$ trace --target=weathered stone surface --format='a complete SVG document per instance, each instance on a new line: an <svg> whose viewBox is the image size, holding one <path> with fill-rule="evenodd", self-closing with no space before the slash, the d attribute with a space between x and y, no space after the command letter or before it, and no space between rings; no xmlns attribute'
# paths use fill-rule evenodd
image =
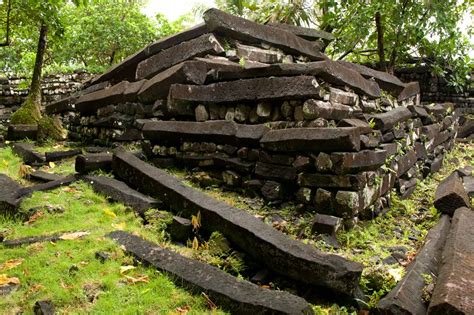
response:
<svg viewBox="0 0 474 315"><path fill-rule="evenodd" d="M327 41L331 41L335 39L334 35L331 33L316 29L297 26L291 24L281 23L268 23L267 25L285 30L293 33L298 36L308 40L312 41L320 39Z"/></svg>
<svg viewBox="0 0 474 315"><path fill-rule="evenodd" d="M148 79L168 68L195 57L202 57L208 54L220 54L224 52L224 49L213 34L204 34L194 39L187 41L181 43L162 51L139 63L136 72L136 79Z"/></svg>
<svg viewBox="0 0 474 315"><path fill-rule="evenodd" d="M171 236L171 238L175 241L183 242L184 243L191 238L193 228L191 220L184 218L176 216L173 216L172 221L167 227L166 230Z"/></svg>
<svg viewBox="0 0 474 315"><path fill-rule="evenodd" d="M197 122L203 122L208 120L209 118L209 114L205 106L201 104L195 108L195 117Z"/></svg>
<svg viewBox="0 0 474 315"><path fill-rule="evenodd" d="M262 178L278 180L283 181L294 181L297 176L296 169L292 167L288 166L284 166L275 164L270 164L261 162L257 162L255 168L255 174Z"/></svg>
<svg viewBox="0 0 474 315"><path fill-rule="evenodd" d="M317 213L312 223L312 232L315 233L326 234L335 236L337 232L341 226L342 222L342 219L338 217L323 214Z"/></svg>
<svg viewBox="0 0 474 315"><path fill-rule="evenodd" d="M429 231L424 244L417 254L414 261L408 267L404 277L377 305L377 310L382 314L426 314L428 308L423 301L423 291L426 285L424 275L438 276L439 263L441 260L441 255L450 226L450 221L449 216L442 216L438 224Z"/></svg>
<svg viewBox="0 0 474 315"><path fill-rule="evenodd" d="M301 186L313 187L330 188L337 188L344 189L359 190L363 188L367 182L367 178L364 174L354 175L351 174L345 175L317 174L303 173L298 176L298 184Z"/></svg>
<svg viewBox="0 0 474 315"><path fill-rule="evenodd" d="M28 177L30 180L34 180L38 181L47 182L61 179L62 177L56 174L44 172L45 171L36 171L28 175Z"/></svg>
<svg viewBox="0 0 474 315"><path fill-rule="evenodd" d="M134 101L138 92L142 86L146 82L144 81L132 82L124 81L121 82L108 88L84 95L80 97L77 101L75 105L75 110L82 113L92 113L96 112L100 108L112 104L124 103L128 101Z"/></svg>
<svg viewBox="0 0 474 315"><path fill-rule="evenodd" d="M452 221L451 226L442 255L442 259L436 284L428 310L428 314L474 314L474 308L474 210L466 208L460 208L455 211Z"/></svg>
<svg viewBox="0 0 474 315"><path fill-rule="evenodd" d="M56 313L54 304L49 300L45 300L41 301L37 301L34 306L33 309L34 314L37 315L53 315Z"/></svg>
<svg viewBox="0 0 474 315"><path fill-rule="evenodd" d="M463 178L463 185L469 197L473 198L474 196L474 177L472 176L467 176Z"/></svg>
<svg viewBox="0 0 474 315"><path fill-rule="evenodd" d="M318 118L341 120L347 118L353 117L355 111L353 107L336 103L332 104L329 102L318 100L310 99L303 104L303 112L304 118L308 120L312 120Z"/></svg>
<svg viewBox="0 0 474 315"><path fill-rule="evenodd" d="M35 140L37 139L38 127L37 125L9 125L8 128L7 135L6 139L9 140L14 141L26 139Z"/></svg>
<svg viewBox="0 0 474 315"><path fill-rule="evenodd" d="M355 173L362 171L374 171L378 169L385 164L387 156L387 152L383 150L366 150L355 153L333 153L329 156L332 162L332 169L336 174Z"/></svg>
<svg viewBox="0 0 474 315"><path fill-rule="evenodd" d="M360 196L358 192L350 191L338 190L335 196L334 204L335 214L345 219L352 220L357 214L361 208L361 203Z"/></svg>
<svg viewBox="0 0 474 315"><path fill-rule="evenodd" d="M161 51L179 44L182 42L188 41L198 37L208 32L207 26L203 23L183 31L182 32L165 37L151 44L134 54L128 57L123 61L96 78L91 82L94 84L109 80L115 83L124 80L131 81L135 80L136 70L138 63Z"/></svg>
<svg viewBox="0 0 474 315"><path fill-rule="evenodd" d="M40 191L45 191L52 190L56 188L69 185L79 179L74 175L70 175L56 180L27 187L21 188L18 192L18 196L21 197L29 196L35 192Z"/></svg>
<svg viewBox="0 0 474 315"><path fill-rule="evenodd" d="M46 152L45 155L46 162L58 161L69 158L73 157L82 153L82 149L72 149L70 150L64 151L60 151Z"/></svg>
<svg viewBox="0 0 474 315"><path fill-rule="evenodd" d="M279 100L309 98L318 96L320 88L315 78L311 76L300 76L298 77L278 77L249 79L215 83L203 86L175 84L171 86L169 96L170 102L185 101L220 103L225 103L245 101Z"/></svg>
<svg viewBox="0 0 474 315"><path fill-rule="evenodd" d="M56 241L67 239L69 234L74 233L81 233L83 237L84 236L88 234L87 232L83 232L77 231L78 232L73 232L59 233L50 235L46 235L27 237L24 238L4 240L2 243L5 247L17 247L25 245L28 245L41 242L58 242Z"/></svg>
<svg viewBox="0 0 474 315"><path fill-rule="evenodd" d="M16 209L19 207L20 201L18 197L18 192L21 188L20 184L10 178L6 175L0 173L0 213L5 214L11 214L15 213Z"/></svg>
<svg viewBox="0 0 474 315"><path fill-rule="evenodd" d="M324 60L328 58L322 53L314 49L312 43L301 38L290 32L269 26L256 23L224 12L216 9L209 9L203 14L203 18L210 31L239 40L252 43L259 43L264 42L291 54L304 55L314 60Z"/></svg>
<svg viewBox="0 0 474 315"><path fill-rule="evenodd" d="M398 96L398 100L401 101L407 99L420 93L420 86L418 82L410 82L405 85L405 87Z"/></svg>
<svg viewBox="0 0 474 315"><path fill-rule="evenodd" d="M375 124L375 128L380 130L383 132L387 131L393 128L397 124L401 122L405 121L412 117L412 113L405 107L398 107L388 112L380 113L381 114L370 115L370 119L374 119L373 120Z"/></svg>
<svg viewBox="0 0 474 315"><path fill-rule="evenodd" d="M263 148L273 151L294 152L296 151L309 152L313 151L318 152L330 152L339 151L343 152L358 151L360 148L360 134L358 128L345 127L341 128L296 128L276 130L272 130L265 134L260 141Z"/></svg>
<svg viewBox="0 0 474 315"><path fill-rule="evenodd" d="M160 203L159 201L143 194L131 188L123 182L106 176L85 176L83 180L92 185L94 191L101 193L109 197L113 200L124 204L131 207L133 209L139 214L143 216L147 210L157 207Z"/></svg>
<svg viewBox="0 0 474 315"><path fill-rule="evenodd" d="M59 100L49 104L45 106L45 111L48 115L55 114L59 114L68 111L73 111L74 109L74 105L77 99L77 96L68 96L70 97L63 98Z"/></svg>
<svg viewBox="0 0 474 315"><path fill-rule="evenodd" d="M238 279L214 267L199 261L190 259L168 250L134 235L121 231L116 231L107 235L116 241L137 259L156 268L160 271L171 275L171 279L175 279L176 283L192 290L206 293L212 301L235 314L277 313L282 314L312 314L313 312L309 304L303 299L283 291L268 290L246 281Z"/></svg>
<svg viewBox="0 0 474 315"><path fill-rule="evenodd" d="M237 43L236 48L237 56L241 58L245 58L245 60L249 60L269 64L282 62L283 58L283 54L279 52L246 45L241 44Z"/></svg>
<svg viewBox="0 0 474 315"><path fill-rule="evenodd" d="M463 207L469 207L471 206L469 197L466 192L464 188L463 184L457 173L453 173L441 182L438 187L436 191L435 196L434 205L438 211L452 216L456 209Z"/></svg>
<svg viewBox="0 0 474 315"><path fill-rule="evenodd" d="M34 151L34 145L29 143L15 143L12 148L13 152L17 155L21 157L25 164L41 163L45 162L45 157L41 154Z"/></svg>
<svg viewBox="0 0 474 315"><path fill-rule="evenodd" d="M353 106L358 104L358 95L354 93L343 91L339 89L330 87L329 89L330 91L330 95L329 99L331 103L336 104L340 104L349 105Z"/></svg>
<svg viewBox="0 0 474 315"><path fill-rule="evenodd" d="M247 69L241 68L238 70L225 70L218 73L213 77L217 80L231 80L249 78L254 78L276 76L289 76L310 75L322 78L326 82L339 86L347 86L358 93L367 95L373 98L380 97L380 89L377 83L368 80L361 76L358 72L343 66L331 60L299 64L295 63L289 64L275 64L264 67L252 69Z"/></svg>
<svg viewBox="0 0 474 315"><path fill-rule="evenodd" d="M365 134L373 132L373 131L369 124L365 121L360 119L354 118L350 118L348 119L343 119L338 123L337 127L355 127L359 129L360 133L361 134Z"/></svg>
<svg viewBox="0 0 474 315"><path fill-rule="evenodd" d="M424 125L432 124L433 122L433 120L431 116L426 110L423 106L408 106L407 108L412 112L413 116L418 117L420 118Z"/></svg>
<svg viewBox="0 0 474 315"><path fill-rule="evenodd" d="M462 126L460 126L458 133L458 138L467 138L473 134L474 134L474 119L470 119L468 117Z"/></svg>
<svg viewBox="0 0 474 315"><path fill-rule="evenodd" d="M398 166L397 171L397 177L399 177L406 173L409 169L413 167L417 160L417 156L415 151L416 150L412 149L409 151L404 155L398 158L397 163Z"/></svg>
<svg viewBox="0 0 474 315"><path fill-rule="evenodd" d="M152 103L158 99L166 99L168 95L171 85L178 83L183 84L188 83L201 85L205 82L207 74L207 67L204 62L196 61L186 61L157 74L144 84L138 93L138 98L140 102L147 103Z"/></svg>
<svg viewBox="0 0 474 315"><path fill-rule="evenodd" d="M390 92L392 95L397 96L400 94L405 87L405 84L401 81L395 76L383 71L378 71L365 66L359 64L342 61L337 62L351 69L356 71L366 78L369 79L373 78L383 90Z"/></svg>
<svg viewBox="0 0 474 315"><path fill-rule="evenodd" d="M75 170L80 174L86 174L93 171L101 170L105 172L110 172L112 163L112 154L108 153L88 153L88 154L77 156L75 164Z"/></svg>
<svg viewBox="0 0 474 315"><path fill-rule="evenodd" d="M203 223L202 227L211 231L219 231L255 259L274 271L296 280L328 287L336 291L353 296L359 291L357 283L362 270L359 264L348 261L341 257L319 252L312 247L291 239L247 213L210 197L203 193L186 186L172 176L142 161L129 153L123 152L117 152L114 156L113 168L115 173L132 185L139 188L144 192L160 198L172 209L180 212L187 216L195 215L200 210Z"/></svg>

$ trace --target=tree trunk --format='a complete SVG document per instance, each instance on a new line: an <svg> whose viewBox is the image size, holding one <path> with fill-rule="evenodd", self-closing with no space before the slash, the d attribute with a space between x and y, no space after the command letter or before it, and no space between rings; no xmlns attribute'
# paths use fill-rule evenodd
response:
<svg viewBox="0 0 474 315"><path fill-rule="evenodd" d="M41 79L43 64L44 56L46 51L48 27L43 23L42 23L40 31L35 62L30 89L29 95L28 96L31 102L39 109L41 108Z"/></svg>
<svg viewBox="0 0 474 315"><path fill-rule="evenodd" d="M384 42L384 32L382 23L381 19L381 15L379 11L377 11L375 15L375 19L377 34L377 49L379 58L379 62L378 66L379 70L386 71L385 59Z"/></svg>
<svg viewBox="0 0 474 315"><path fill-rule="evenodd" d="M5 42L1 43L0 42L0 47L9 46L10 44L10 22L11 4L11 0L8 0L8 2L6 8L6 31Z"/></svg>

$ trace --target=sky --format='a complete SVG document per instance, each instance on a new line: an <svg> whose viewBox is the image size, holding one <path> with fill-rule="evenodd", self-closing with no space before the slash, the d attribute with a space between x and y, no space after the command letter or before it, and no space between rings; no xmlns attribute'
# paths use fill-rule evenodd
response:
<svg viewBox="0 0 474 315"><path fill-rule="evenodd" d="M194 6L199 5L203 5L209 7L215 6L214 0L156 0L148 0L143 11L146 15L153 16L157 13L161 13L165 15L171 21L175 20L182 15L191 12Z"/></svg>

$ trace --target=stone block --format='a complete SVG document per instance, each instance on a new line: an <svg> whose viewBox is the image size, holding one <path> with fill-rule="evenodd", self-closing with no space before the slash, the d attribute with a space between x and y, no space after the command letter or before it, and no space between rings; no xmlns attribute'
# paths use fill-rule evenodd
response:
<svg viewBox="0 0 474 315"><path fill-rule="evenodd" d="M375 128L385 132L394 128L396 124L407 120L412 117L412 113L407 108L403 107L398 107L388 112L372 115L369 116L369 120L373 120L375 124Z"/></svg>
<svg viewBox="0 0 474 315"><path fill-rule="evenodd" d="M255 175L261 178L270 179L281 181L290 182L296 180L297 176L296 169L290 166L285 166L260 162L257 162L255 168Z"/></svg>
<svg viewBox="0 0 474 315"><path fill-rule="evenodd" d="M367 179L364 173L356 175L351 174L345 175L340 175L308 173L301 173L298 177L298 184L302 186L320 188L335 188L342 189L359 190L363 188L367 182Z"/></svg>
<svg viewBox="0 0 474 315"><path fill-rule="evenodd" d="M366 150L355 153L333 153L329 156L332 162L332 170L337 174L355 173L363 171L374 171L378 169L385 164L387 157L387 152L383 150Z"/></svg>
<svg viewBox="0 0 474 315"><path fill-rule="evenodd" d="M110 172L112 163L112 153L89 153L84 155L80 155L76 157L75 168L76 172L80 174L86 174L91 172L100 170L106 172Z"/></svg>
<svg viewBox="0 0 474 315"><path fill-rule="evenodd" d="M275 63L281 63L283 59L283 54L279 52L260 48L241 44L237 43L236 46L237 56L245 60L249 60L264 63L270 64Z"/></svg>
<svg viewBox="0 0 474 315"><path fill-rule="evenodd" d="M436 190L435 195L434 205L438 211L451 216L453 215L456 209L463 207L471 207L469 196L464 188L463 184L457 173L453 173L441 182Z"/></svg>
<svg viewBox="0 0 474 315"><path fill-rule="evenodd" d="M318 118L330 119L336 120L340 120L348 118L353 117L356 112L353 107L336 103L331 103L319 100L310 99L303 104L303 115L306 120L312 120Z"/></svg>
<svg viewBox="0 0 474 315"><path fill-rule="evenodd" d="M330 235L335 236L342 224L342 220L341 218L329 215L321 214L317 213L312 223L312 233L326 234Z"/></svg>
<svg viewBox="0 0 474 315"><path fill-rule="evenodd" d="M38 127L37 125L9 125L8 127L6 139L11 141L15 141L27 139L35 141L37 139Z"/></svg>

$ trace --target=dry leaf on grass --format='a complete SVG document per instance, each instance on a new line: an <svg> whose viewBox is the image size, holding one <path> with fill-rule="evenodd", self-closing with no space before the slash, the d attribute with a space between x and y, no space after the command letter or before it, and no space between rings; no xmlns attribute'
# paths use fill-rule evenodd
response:
<svg viewBox="0 0 474 315"><path fill-rule="evenodd" d="M178 307L176 308L176 312L178 312L180 314L185 314L189 312L190 311L190 307L188 305L184 305L186 306Z"/></svg>
<svg viewBox="0 0 474 315"><path fill-rule="evenodd" d="M39 211L37 212L36 212L29 218L27 222L24 223L27 225L29 225L33 223L39 218L43 216L43 212Z"/></svg>
<svg viewBox="0 0 474 315"><path fill-rule="evenodd" d="M21 265L24 260L24 259L19 258L21 259L12 259L8 260L0 265L0 271L5 271L13 268L17 266Z"/></svg>
<svg viewBox="0 0 474 315"><path fill-rule="evenodd" d="M216 304L214 303L206 293L203 292L201 293L202 295L206 301L207 305L208 305L209 309L214 310L217 308Z"/></svg>
<svg viewBox="0 0 474 315"><path fill-rule="evenodd" d="M120 269L120 274L124 275L126 273L131 270L136 269L136 267L134 266L129 265L125 266L121 266Z"/></svg>
<svg viewBox="0 0 474 315"><path fill-rule="evenodd" d="M2 286L12 284L16 284L16 285L20 284L20 280L16 277L9 277L5 274L0 274L0 286Z"/></svg>
<svg viewBox="0 0 474 315"><path fill-rule="evenodd" d="M18 176L21 178L23 178L32 173L33 169L32 167L28 165L23 164L19 166Z"/></svg>
<svg viewBox="0 0 474 315"><path fill-rule="evenodd" d="M89 232L74 232L72 233L66 233L60 236L59 238L62 240L73 240L86 236L90 234Z"/></svg>
<svg viewBox="0 0 474 315"><path fill-rule="evenodd" d="M134 277L126 275L125 274L125 278L127 282L127 283L131 284L140 283L138 282L148 283L149 281L149 277L146 275L139 275L138 277Z"/></svg>

